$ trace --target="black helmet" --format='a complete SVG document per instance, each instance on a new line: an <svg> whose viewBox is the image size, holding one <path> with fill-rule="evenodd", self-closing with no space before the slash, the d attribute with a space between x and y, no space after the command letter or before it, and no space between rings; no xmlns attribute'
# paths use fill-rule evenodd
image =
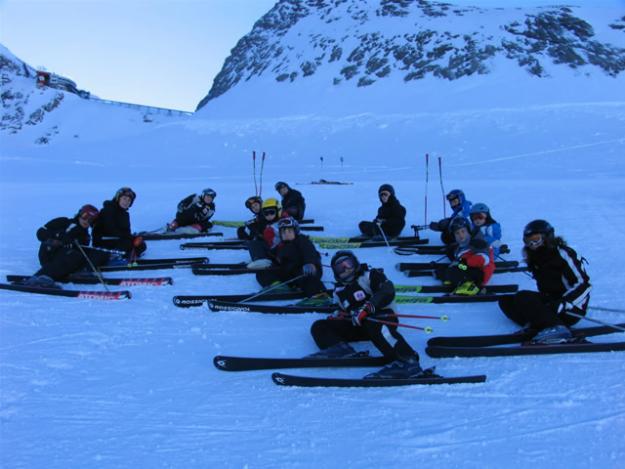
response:
<svg viewBox="0 0 625 469"><path fill-rule="evenodd" d="M452 234L456 232L458 230L462 228L466 228L468 230L467 231L471 232L471 225L470 221L466 218L461 216L456 216L452 221L450 225L450 230Z"/></svg>
<svg viewBox="0 0 625 469"><path fill-rule="evenodd" d="M338 250L331 259L331 267L336 281L340 283L346 284L354 280L357 274L360 264L353 252L348 250Z"/></svg>
<svg viewBox="0 0 625 469"><path fill-rule="evenodd" d="M287 183L282 181L278 181L275 185L275 190L279 192L281 188L285 187L288 189L290 188L288 184Z"/></svg>
<svg viewBox="0 0 625 469"><path fill-rule="evenodd" d="M263 199L259 196L251 196L246 199L245 203L246 209L247 207L250 211L252 208L252 204L257 203L262 207Z"/></svg>
<svg viewBox="0 0 625 469"><path fill-rule="evenodd" d="M284 229L289 228L293 228L296 234L299 234L300 231L298 222L292 217L287 217L289 218L284 218L279 221L278 224L278 228L280 232Z"/></svg>
<svg viewBox="0 0 625 469"><path fill-rule="evenodd" d="M553 243L555 236L555 232L553 226L548 222L541 219L530 221L525 227L523 233L523 240L526 246L537 248L545 242L548 244ZM543 239L537 242L532 242L529 238L536 234L542 235Z"/></svg>
<svg viewBox="0 0 625 469"><path fill-rule="evenodd" d="M207 188L202 191L201 196L202 200L205 196L209 196L213 198L211 199L215 199L217 194L216 193L213 189L209 188Z"/></svg>
<svg viewBox="0 0 625 469"><path fill-rule="evenodd" d="M119 203L119 199L123 196L127 196L130 197L131 201L129 207L133 205L134 201L136 198L136 193L129 187L123 187L119 189L118 189L115 195L113 200L117 203Z"/></svg>
<svg viewBox="0 0 625 469"><path fill-rule="evenodd" d="M395 196L395 191L392 185L388 184L383 184L379 187L378 191L378 195L379 194L384 191L388 192L393 196Z"/></svg>
<svg viewBox="0 0 625 469"><path fill-rule="evenodd" d="M447 200L451 202L452 200L457 199L458 199L461 205L466 199L465 195L463 191L459 189L454 189L449 192L446 196Z"/></svg>

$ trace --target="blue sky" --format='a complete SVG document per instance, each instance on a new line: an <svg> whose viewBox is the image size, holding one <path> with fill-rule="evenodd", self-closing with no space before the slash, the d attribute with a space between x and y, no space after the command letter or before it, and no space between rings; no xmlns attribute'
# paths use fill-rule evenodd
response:
<svg viewBox="0 0 625 469"><path fill-rule="evenodd" d="M21 59L35 67L45 66L49 70L73 79L79 86L103 98L193 111L197 104L206 94L229 52L240 38L252 29L254 23L274 5L274 0L0 0L0 42Z"/></svg>

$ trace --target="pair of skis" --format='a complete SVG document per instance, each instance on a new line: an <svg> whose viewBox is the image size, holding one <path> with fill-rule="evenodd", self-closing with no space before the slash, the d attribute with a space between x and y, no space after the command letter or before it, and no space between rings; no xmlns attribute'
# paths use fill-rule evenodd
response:
<svg viewBox="0 0 625 469"><path fill-rule="evenodd" d="M434 374L432 369L422 377L412 378L396 378L374 379L357 378L353 379L345 378L328 378L291 375L277 372L272 374L272 380L275 384L283 386L314 387L382 387L416 385L454 384L465 383L481 383L486 381L486 375L478 375L454 377L444 377ZM219 369L225 371L243 371L290 368L343 367L376 367L386 365L389 361L383 357L370 357L365 353L355 357L343 358L262 358L225 356L216 356L213 360L214 365Z"/></svg>
<svg viewBox="0 0 625 469"><path fill-rule="evenodd" d="M625 342L612 342L592 343L586 339L590 337L622 332L619 328L624 328L625 324L616 324L614 328L608 325L571 329L574 338L570 341L560 344L533 344L529 342L537 331L528 330L512 334L489 335L481 336L437 337L429 339L426 352L429 356L438 358L449 357L485 357L531 355L602 352L613 351L625 351Z"/></svg>
<svg viewBox="0 0 625 469"><path fill-rule="evenodd" d="M179 307L194 307L201 306L210 301L221 301L240 302L252 297L258 301L273 301L302 299L306 297L302 291L295 290L293 291L273 293L269 292L265 294L259 292L244 294L221 295L217 294L191 295L179 295L173 297L173 304ZM453 286L439 285L395 285L395 289L397 293L451 293L453 290ZM485 293L493 294L498 293L513 293L518 291L518 285L514 284L508 285L494 285L485 287ZM333 290L326 290L326 293L331 294Z"/></svg>

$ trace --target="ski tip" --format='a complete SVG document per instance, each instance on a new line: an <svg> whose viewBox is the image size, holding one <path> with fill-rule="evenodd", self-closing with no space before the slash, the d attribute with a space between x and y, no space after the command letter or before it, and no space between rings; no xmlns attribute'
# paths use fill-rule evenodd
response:
<svg viewBox="0 0 625 469"><path fill-rule="evenodd" d="M228 371L227 358L227 357L219 355L218 355L213 358L213 363L216 368L221 370L224 371Z"/></svg>

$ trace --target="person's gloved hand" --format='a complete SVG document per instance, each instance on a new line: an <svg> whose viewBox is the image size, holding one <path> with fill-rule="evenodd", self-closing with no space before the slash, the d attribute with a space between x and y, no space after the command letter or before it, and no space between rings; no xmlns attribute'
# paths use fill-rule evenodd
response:
<svg viewBox="0 0 625 469"><path fill-rule="evenodd" d="M48 248L51 249L57 248L63 245L63 242L57 239L47 239L49 240L45 240L43 244Z"/></svg>
<svg viewBox="0 0 625 469"><path fill-rule="evenodd" d="M314 264L305 264L302 269L303 275L308 276L314 276L316 273L316 268Z"/></svg>
<svg viewBox="0 0 625 469"><path fill-rule="evenodd" d="M429 225L429 229L435 231L443 231L440 229L439 222L433 221L432 221Z"/></svg>
<svg viewBox="0 0 625 469"><path fill-rule="evenodd" d="M465 271L469 268L468 267L464 259L463 259L458 263L457 268L463 271Z"/></svg>
<svg viewBox="0 0 625 469"><path fill-rule="evenodd" d="M353 311L351 315L352 323L356 326L361 326L366 317L375 314L375 306L370 302L366 302L359 310Z"/></svg>

